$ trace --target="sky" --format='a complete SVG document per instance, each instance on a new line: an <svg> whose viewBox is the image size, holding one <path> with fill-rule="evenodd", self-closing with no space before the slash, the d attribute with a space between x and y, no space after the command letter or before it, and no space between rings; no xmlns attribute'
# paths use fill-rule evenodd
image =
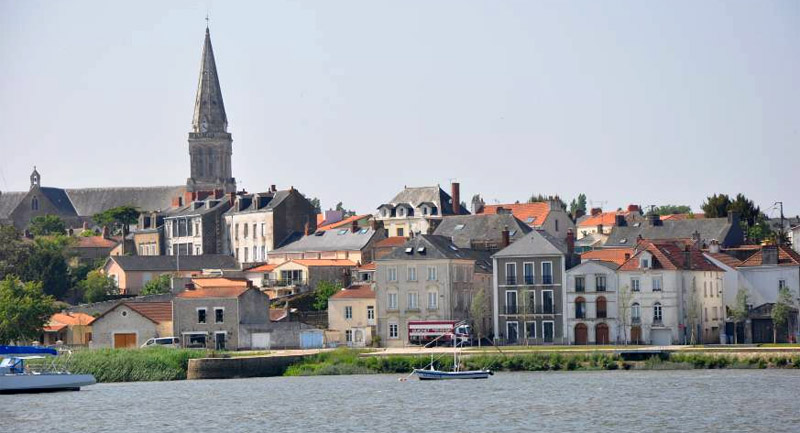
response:
<svg viewBox="0 0 800 433"><path fill-rule="evenodd" d="M800 214L800 1L467 1L197 1L0 1L0 191L28 189L31 169L36 165L46 186L83 187L182 185L189 175L187 135L190 129L207 12L233 145L233 172L240 187L252 192L293 186L309 197L319 197L326 208L339 202L359 212L371 212L406 186L441 185L448 192L451 179L460 182L464 202L479 192L488 204L524 201L533 194L558 195L567 202L585 192L590 206L614 209L633 203L642 205L687 204L697 211L707 195L744 193L774 217L773 203L783 200L786 216Z"/></svg>

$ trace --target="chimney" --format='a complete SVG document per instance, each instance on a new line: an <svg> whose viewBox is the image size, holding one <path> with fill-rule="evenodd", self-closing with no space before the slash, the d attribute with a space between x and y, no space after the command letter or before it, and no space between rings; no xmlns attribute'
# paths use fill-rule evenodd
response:
<svg viewBox="0 0 800 433"><path fill-rule="evenodd" d="M720 246L719 242L716 239L712 239L710 242L709 251L710 253L715 254L720 252Z"/></svg>
<svg viewBox="0 0 800 433"><path fill-rule="evenodd" d="M615 217L615 225L619 227L626 226L627 222L624 215L620 214L616 214Z"/></svg>
<svg viewBox="0 0 800 433"><path fill-rule="evenodd" d="M233 192L231 192L227 194L228 198L228 202L230 206L233 206L235 202L236 198L236 194Z"/></svg>
<svg viewBox="0 0 800 433"><path fill-rule="evenodd" d="M624 260L627 261L631 258L631 254L629 253L624 253Z"/></svg>
<svg viewBox="0 0 800 433"><path fill-rule="evenodd" d="M504 248L510 245L510 234L508 226L505 226L501 233L502 240L501 243L501 248Z"/></svg>
<svg viewBox="0 0 800 433"><path fill-rule="evenodd" d="M104 239L108 239L109 237L109 230L108 226L103 226L102 231L102 236Z"/></svg>
<svg viewBox="0 0 800 433"><path fill-rule="evenodd" d="M455 215L461 215L460 192L460 185L457 181L456 182L451 183L451 187L452 209Z"/></svg>
<svg viewBox="0 0 800 433"><path fill-rule="evenodd" d="M572 255L574 254L575 244L575 237L572 229L567 229L566 241L568 253L568 260L571 260Z"/></svg>
<svg viewBox="0 0 800 433"><path fill-rule="evenodd" d="M308 221L306 221L306 222L304 225L304 235L307 236L309 235L310 225Z"/></svg>
<svg viewBox="0 0 800 433"><path fill-rule="evenodd" d="M351 226L351 232L354 233L358 232L359 230L358 220L353 220Z"/></svg>
<svg viewBox="0 0 800 433"><path fill-rule="evenodd" d="M189 203L195 200L196 196L196 194L195 192L191 192L187 191L184 193L183 202L181 203Z"/></svg>
<svg viewBox="0 0 800 433"><path fill-rule="evenodd" d="M597 227L597 232L598 234L602 234L604 233L603 231L604 227L603 224L598 224Z"/></svg>
<svg viewBox="0 0 800 433"><path fill-rule="evenodd" d="M214 192L214 197L215 199L219 199L223 197L223 190L219 188L215 189L214 188L213 194Z"/></svg>
<svg viewBox="0 0 800 433"><path fill-rule="evenodd" d="M739 212L734 211L730 211L727 216L728 222L732 224L737 224L741 221L740 220Z"/></svg>
<svg viewBox="0 0 800 433"><path fill-rule="evenodd" d="M68 234L69 236L73 236L74 232L73 228L69 228L68 230Z"/></svg>
<svg viewBox="0 0 800 433"><path fill-rule="evenodd" d="M639 206L634 204L629 204L627 208L627 211L630 212L639 212L640 210Z"/></svg>
<svg viewBox="0 0 800 433"><path fill-rule="evenodd" d="M602 214L602 209L600 208L592 208L590 212L591 216L596 216Z"/></svg>
<svg viewBox="0 0 800 433"><path fill-rule="evenodd" d="M193 282L189 282L184 285L185 290L195 290L195 285Z"/></svg>
<svg viewBox="0 0 800 433"><path fill-rule="evenodd" d="M762 248L762 265L778 265L778 256L779 254L777 245L763 245Z"/></svg>
<svg viewBox="0 0 800 433"><path fill-rule="evenodd" d="M272 184L270 187L270 191L274 193L275 192L277 191L276 186L277 185Z"/></svg>
<svg viewBox="0 0 800 433"><path fill-rule="evenodd" d="M175 208L183 206L183 197L181 196L174 196L172 200L171 207Z"/></svg>

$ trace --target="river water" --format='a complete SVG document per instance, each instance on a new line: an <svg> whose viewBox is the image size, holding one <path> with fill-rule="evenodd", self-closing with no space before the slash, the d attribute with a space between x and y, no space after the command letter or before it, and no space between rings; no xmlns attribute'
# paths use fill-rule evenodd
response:
<svg viewBox="0 0 800 433"><path fill-rule="evenodd" d="M439 382L398 381L399 375L375 375L130 383L93 385L78 392L0 396L0 432L227 432L589 432L800 432L800 370L692 370L688 371L648 371L499 373L489 379Z"/></svg>

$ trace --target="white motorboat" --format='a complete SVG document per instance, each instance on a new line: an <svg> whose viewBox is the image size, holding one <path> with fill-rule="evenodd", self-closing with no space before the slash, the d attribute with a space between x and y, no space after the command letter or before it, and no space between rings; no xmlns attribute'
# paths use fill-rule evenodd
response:
<svg viewBox="0 0 800 433"><path fill-rule="evenodd" d="M67 371L63 366L58 367L55 362L48 363L44 361L42 366L32 370L27 361L34 359L47 359L48 355L57 357L58 353L55 349L50 348L17 346L0 346L0 357L4 357L0 363L0 393L11 393L42 392L68 390L78 390L82 387L97 383L92 374L73 374Z"/></svg>

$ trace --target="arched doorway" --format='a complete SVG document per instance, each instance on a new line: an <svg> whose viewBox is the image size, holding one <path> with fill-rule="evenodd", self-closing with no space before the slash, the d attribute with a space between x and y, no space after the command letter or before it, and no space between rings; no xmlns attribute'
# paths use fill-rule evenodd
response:
<svg viewBox="0 0 800 433"><path fill-rule="evenodd" d="M588 330L586 324L580 323L575 326L575 344L580 345L586 345L588 341Z"/></svg>
<svg viewBox="0 0 800 433"><path fill-rule="evenodd" d="M630 342L633 344L642 344L642 331L640 326L632 326L631 329L630 338Z"/></svg>
<svg viewBox="0 0 800 433"><path fill-rule="evenodd" d="M610 339L609 338L609 327L605 323L601 323L596 326L596 344L603 345L609 344Z"/></svg>

